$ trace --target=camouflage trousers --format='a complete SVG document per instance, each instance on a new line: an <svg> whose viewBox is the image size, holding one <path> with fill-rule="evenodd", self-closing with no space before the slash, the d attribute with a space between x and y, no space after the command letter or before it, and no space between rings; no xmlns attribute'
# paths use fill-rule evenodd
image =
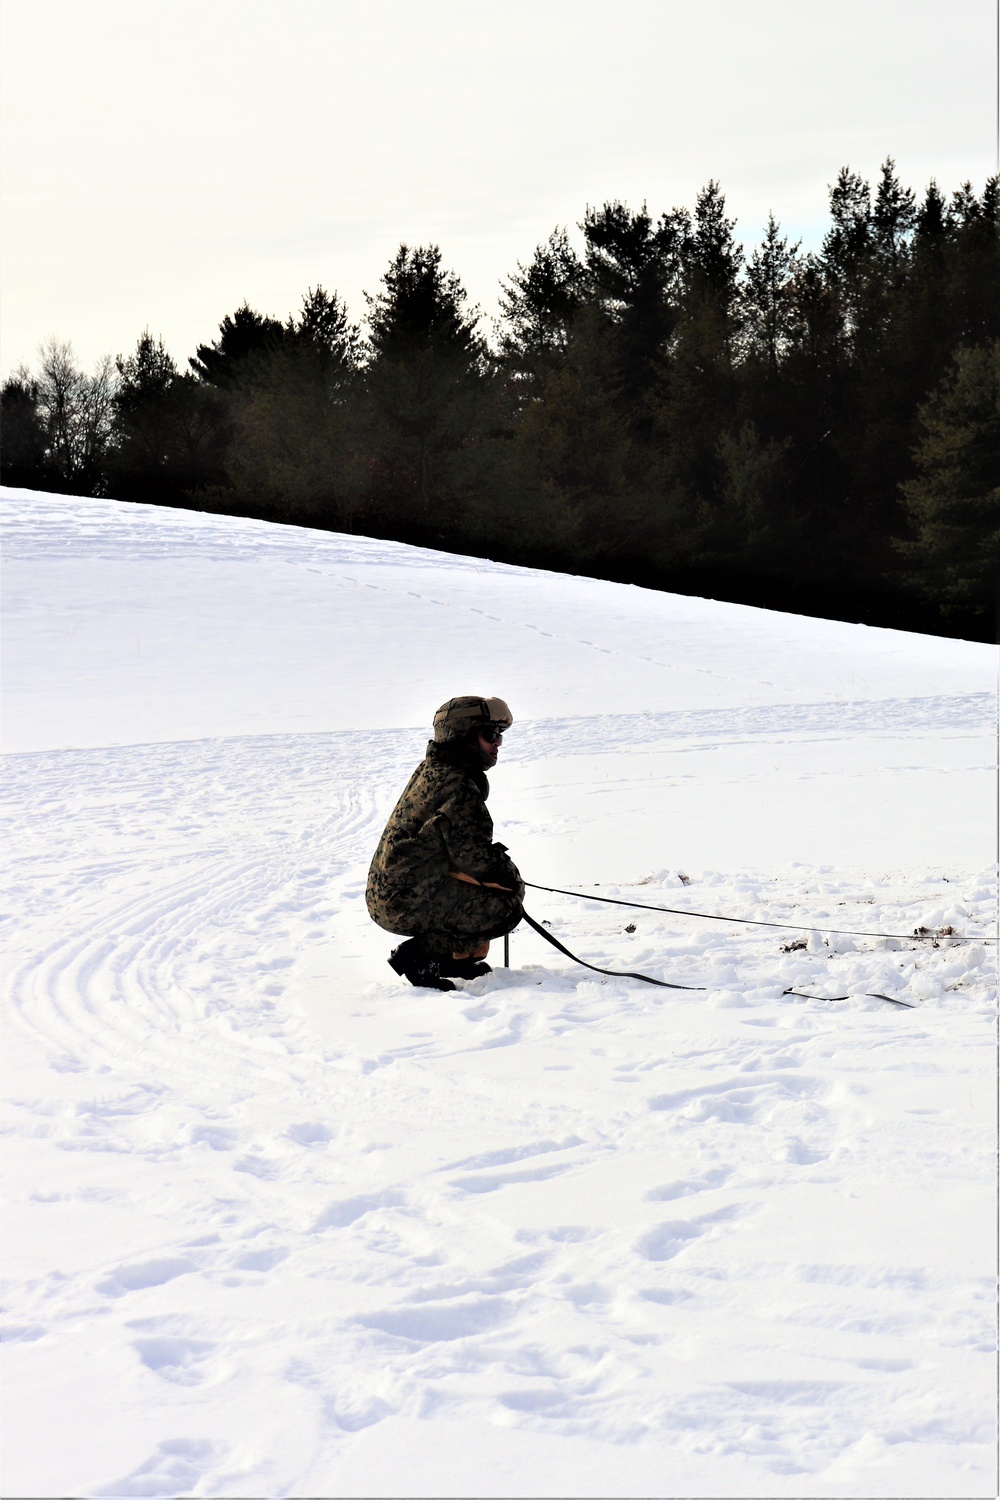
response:
<svg viewBox="0 0 1000 1500"><path fill-rule="evenodd" d="M479 887L462 882L449 881L446 888L420 910L413 913L404 928L393 926L392 931L420 938L430 957L448 958L454 953L466 953L491 940L509 933L522 919L522 903L516 894Z"/></svg>

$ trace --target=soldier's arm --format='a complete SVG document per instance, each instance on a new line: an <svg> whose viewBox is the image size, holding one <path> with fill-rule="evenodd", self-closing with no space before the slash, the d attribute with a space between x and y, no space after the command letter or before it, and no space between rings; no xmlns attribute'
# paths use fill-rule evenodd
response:
<svg viewBox="0 0 1000 1500"><path fill-rule="evenodd" d="M496 870L502 855L493 842L493 823L482 799L459 788L454 790L439 807L436 819L452 869L473 876L476 880L497 879Z"/></svg>

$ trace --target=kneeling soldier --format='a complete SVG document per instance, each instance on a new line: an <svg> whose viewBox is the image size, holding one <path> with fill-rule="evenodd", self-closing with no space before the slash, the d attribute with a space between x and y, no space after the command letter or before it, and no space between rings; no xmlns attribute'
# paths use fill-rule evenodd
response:
<svg viewBox="0 0 1000 1500"><path fill-rule="evenodd" d="M493 842L493 822L485 806L489 789L486 770L496 765L504 731L513 723L510 711L502 699L465 696L451 699L434 714L434 738L428 743L426 755L411 777L386 825L370 868L366 896L371 919L390 933L413 936L394 950L387 962L414 985L453 990L452 978L474 978L491 971L485 960L491 940L510 932L521 919L524 885L503 844Z"/></svg>

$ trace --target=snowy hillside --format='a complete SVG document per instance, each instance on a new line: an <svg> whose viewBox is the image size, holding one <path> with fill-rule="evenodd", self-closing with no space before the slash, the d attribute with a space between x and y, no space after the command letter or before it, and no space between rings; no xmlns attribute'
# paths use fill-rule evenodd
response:
<svg viewBox="0 0 1000 1500"><path fill-rule="evenodd" d="M176 511L3 491L5 1273L3 1494L120 1496L329 1495L991 1496L995 1491L994 1213L996 932L996 655L990 647L781 615L340 536ZM516 717L491 783L496 827L528 879L656 905L821 928L801 933L701 920L529 891L528 910L589 961L706 988L676 992L588 973L519 928L510 965L449 995L408 988L384 963L393 941L367 920L363 881L377 836L445 698L465 691L503 695ZM920 924L973 939L900 940Z"/></svg>

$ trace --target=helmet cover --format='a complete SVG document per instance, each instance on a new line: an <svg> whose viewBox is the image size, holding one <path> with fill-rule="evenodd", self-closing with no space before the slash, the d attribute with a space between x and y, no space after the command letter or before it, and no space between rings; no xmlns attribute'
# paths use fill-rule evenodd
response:
<svg viewBox="0 0 1000 1500"><path fill-rule="evenodd" d="M456 697L449 700L436 711L433 721L434 739L439 742L463 738L471 729L488 724L493 724L504 733L513 723L512 715L505 701L497 697L485 698L473 695Z"/></svg>

